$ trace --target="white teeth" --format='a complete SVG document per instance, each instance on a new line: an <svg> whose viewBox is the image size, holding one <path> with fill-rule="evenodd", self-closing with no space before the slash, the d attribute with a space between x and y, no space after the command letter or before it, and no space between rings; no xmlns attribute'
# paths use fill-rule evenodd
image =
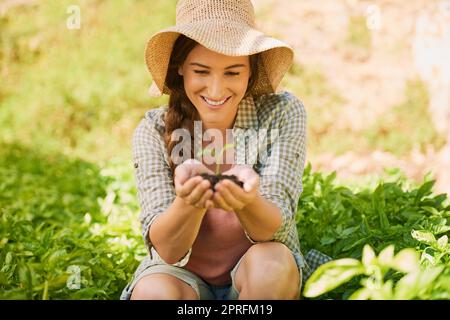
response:
<svg viewBox="0 0 450 320"><path fill-rule="evenodd" d="M215 102L216 101L212 101L208 99L205 97L202 98L208 103L208 104L216 106L224 104L228 98L221 101Z"/></svg>

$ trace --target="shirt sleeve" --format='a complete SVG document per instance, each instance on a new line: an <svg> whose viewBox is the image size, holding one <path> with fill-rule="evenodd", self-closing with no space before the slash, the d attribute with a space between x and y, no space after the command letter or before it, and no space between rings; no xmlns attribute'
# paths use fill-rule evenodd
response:
<svg viewBox="0 0 450 320"><path fill-rule="evenodd" d="M265 162L261 164L259 172L260 176L260 193L262 197L276 205L281 210L282 221L280 227L274 234L272 241L286 242L291 229L296 222L295 216L300 195L303 189L302 180L306 155L306 129L307 117L305 108L300 100L290 93L286 94L287 99L282 100L277 107L281 107L281 113L275 112L280 115L279 119L278 134L268 145L268 154ZM246 231L247 236L251 242L256 243L249 236Z"/></svg>
<svg viewBox="0 0 450 320"><path fill-rule="evenodd" d="M171 170L165 159L165 147L161 136L154 126L152 119L144 118L135 129L132 140L132 154L135 171L135 177L137 185L138 199L141 210L139 217L142 228L142 233L146 247L150 255L151 259L163 261L152 244L149 237L149 231L152 224L158 216L162 213L172 204L175 199L176 195L173 183ZM179 261L172 265L183 267L187 263L192 250L192 247L185 256Z"/></svg>

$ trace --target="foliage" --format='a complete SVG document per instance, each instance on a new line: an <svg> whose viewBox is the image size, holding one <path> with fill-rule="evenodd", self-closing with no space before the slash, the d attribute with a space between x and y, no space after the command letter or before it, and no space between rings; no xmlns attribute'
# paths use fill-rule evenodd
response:
<svg viewBox="0 0 450 320"><path fill-rule="evenodd" d="M329 289L321 292L327 292L344 283L346 284L329 293L328 297L337 298L348 298L359 286L357 276L363 274L370 275L356 260L362 258L361 253L367 244L379 252L393 244L397 250L409 248L421 256L421 263L425 274L445 267L445 273L448 273L449 261L449 248L447 241L450 228L448 221L450 209L446 194L432 195L433 180L426 181L412 190L403 190L402 180L391 182L380 182L374 190L367 189L356 193L345 187L334 185L335 173L325 177L319 173L312 173L310 164L305 170L304 179L304 188L297 211L297 224L299 232L300 242L305 249L313 248L323 252L338 260L332 261L312 276L309 286L321 286L313 283L320 278L321 282L326 283ZM396 273L388 276L396 278Z"/></svg>
<svg viewBox="0 0 450 320"><path fill-rule="evenodd" d="M139 210L131 167L120 162L110 161L103 168L81 160L70 160L63 156L30 150L18 145L2 144L0 162L0 272L0 299L117 299L145 253L137 217ZM356 262L364 245L369 244L378 252L393 243L396 249L413 248L420 255L422 272L413 276L407 273L404 282L412 278L420 282L429 281L430 290L417 293L419 298L444 298L442 289L447 287L449 255L447 239L450 228L447 221L450 208L444 204L445 195L432 196L432 180L410 191L401 190L401 182L380 184L374 191L353 192L346 187L333 185L334 174L326 177L319 173L313 173L309 164L305 170L303 181L304 190L298 206L297 221L302 249L315 248L336 258L344 258L344 266L340 260L331 261L326 270L327 277L331 273L343 277L340 282L333 278L329 281L335 289L320 297L346 299L360 288L359 279L369 272ZM383 278L377 282L380 286L392 282L392 297L397 297L394 281L402 279L397 271L393 273L381 266ZM80 288L72 290L69 285L73 266L80 269ZM352 272L342 275L341 269L350 265Z"/></svg>
<svg viewBox="0 0 450 320"><path fill-rule="evenodd" d="M393 299L397 300L420 299L450 299L450 267L449 263L421 269L418 251L408 248L402 250L394 256L394 246L391 245L382 250L377 258L370 245L365 245L361 262L355 259L347 258L331 261L320 266L308 280L304 289L304 296L309 297L316 297L333 289L359 275L364 275L360 282L361 287L350 295L349 299L373 299L384 300ZM447 236L443 236L441 242L447 256L450 251ZM393 278L399 274L405 274L394 284ZM395 270L391 277L387 277L390 270Z"/></svg>
<svg viewBox="0 0 450 320"><path fill-rule="evenodd" d="M62 156L46 155L31 151L17 145L2 144L0 162L0 255L0 299L117 299L138 263L145 253L137 224L134 182L123 166L110 164L110 168L101 169L94 165L78 160L68 160ZM68 284L74 268L80 270L80 283L79 290L70 290Z"/></svg>

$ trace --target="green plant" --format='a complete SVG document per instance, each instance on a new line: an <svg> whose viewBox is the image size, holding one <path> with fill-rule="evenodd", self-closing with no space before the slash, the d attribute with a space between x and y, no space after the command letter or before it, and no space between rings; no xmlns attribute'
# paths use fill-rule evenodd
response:
<svg viewBox="0 0 450 320"><path fill-rule="evenodd" d="M362 261L346 258L329 262L319 267L308 280L305 286L304 293L305 297L316 297L330 291L353 278L362 275L363 277L360 281L361 287L350 295L349 299L394 299L398 300L413 299L450 299L450 294L448 290L450 283L450 278L448 270L449 265L442 265L425 268L421 267L418 252L410 247L402 250L394 256L394 246L391 245L382 250L378 258L370 245L365 245L363 250ZM392 279L398 274L404 274L397 282ZM388 275L392 269L395 274Z"/></svg>
<svg viewBox="0 0 450 320"><path fill-rule="evenodd" d="M136 217L138 208L135 196L136 192L131 169L122 163L109 163L101 168L96 165L80 160L68 159L61 155L38 152L20 146L0 143L0 217L0 299L117 299L139 263L146 253L140 233L139 223ZM78 275L79 286L75 288L68 287L71 277Z"/></svg>
<svg viewBox="0 0 450 320"><path fill-rule="evenodd" d="M435 182L426 177L421 185L416 185L393 171L392 181L380 181L375 185L357 192L341 185L335 185L336 173L325 176L319 172L312 173L310 163L304 170L303 182L304 189L298 205L296 218L300 242L305 251L313 248L323 252L336 259L332 272L335 279L329 279L332 286L341 279L340 285L334 285L333 289L328 290L319 298L348 299L360 286L361 273L355 272L361 266L354 261L360 259L364 246L368 244L378 252L393 244L399 250L408 248L415 251L421 257L420 262L423 269L433 271L437 267L444 267L444 273L448 273L450 260L447 240L450 227L448 219L450 215L450 207L446 194L432 195L432 188ZM399 273L388 272L387 277L395 283L400 279ZM434 298L442 295L441 289L433 289L430 297ZM436 285L446 287L445 281L439 280Z"/></svg>
<svg viewBox="0 0 450 320"><path fill-rule="evenodd" d="M215 174L218 175L220 174L220 165L222 161L223 154L225 150L234 147L234 143L230 143L225 145L217 155L215 153L216 148L209 148L207 147L200 150L199 151L197 155L199 157L212 155L210 156L215 157L215 161L216 165Z"/></svg>

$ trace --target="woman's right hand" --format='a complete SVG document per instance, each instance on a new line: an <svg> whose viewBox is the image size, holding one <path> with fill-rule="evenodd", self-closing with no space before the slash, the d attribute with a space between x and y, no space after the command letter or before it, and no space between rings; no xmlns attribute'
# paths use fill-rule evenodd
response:
<svg viewBox="0 0 450 320"><path fill-rule="evenodd" d="M184 200L187 204L200 209L206 208L207 210L215 206L212 200L213 192L210 187L210 182L198 175L204 173L215 174L199 161L194 159L188 159L176 167L174 175L174 180L176 195Z"/></svg>

